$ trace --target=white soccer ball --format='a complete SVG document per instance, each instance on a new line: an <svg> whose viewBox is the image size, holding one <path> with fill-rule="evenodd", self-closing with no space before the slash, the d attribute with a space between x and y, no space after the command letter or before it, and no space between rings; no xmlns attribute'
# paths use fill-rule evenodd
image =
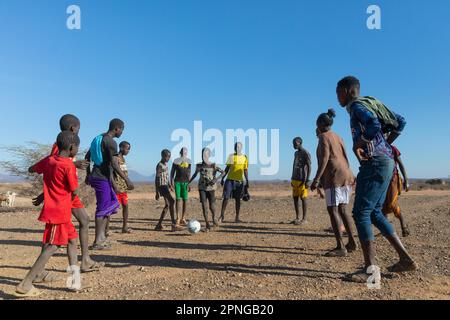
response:
<svg viewBox="0 0 450 320"><path fill-rule="evenodd" d="M200 232L201 228L201 225L199 221L195 220L190 220L187 226L188 227L188 231L192 234L196 234Z"/></svg>

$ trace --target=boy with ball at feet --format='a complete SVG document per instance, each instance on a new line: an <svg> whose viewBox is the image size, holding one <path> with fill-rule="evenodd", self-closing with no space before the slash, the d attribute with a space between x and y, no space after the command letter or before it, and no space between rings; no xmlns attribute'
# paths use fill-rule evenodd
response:
<svg viewBox="0 0 450 320"><path fill-rule="evenodd" d="M161 159L156 168L155 188L156 194L155 198L158 202L161 196L163 196L165 202L165 206L161 214L160 219L154 231L163 231L164 229L162 224L167 213L168 210L170 213L172 225L172 232L180 231L185 230L181 226L177 224L177 221L175 217L175 201L171 193L173 191L173 187L171 184L169 171L168 167L168 163L171 157L171 152L165 148L161 153Z"/></svg>
<svg viewBox="0 0 450 320"><path fill-rule="evenodd" d="M45 202L38 220L46 224L43 239L43 247L41 253L29 272L24 279L16 288L15 295L19 297L35 297L42 293L32 285L39 275L43 272L48 261L57 251L62 246L67 246L67 252L69 263L68 271L71 275L68 282L68 288L75 291L81 289L80 267L78 266L77 247L77 241L78 235L71 218L72 202L76 195L76 191L78 187L78 180L76 172L76 168L72 160L78 152L80 141L78 136L69 131L64 131L57 136L57 144L59 151L58 155L49 156L28 169L30 173L43 174Z"/></svg>

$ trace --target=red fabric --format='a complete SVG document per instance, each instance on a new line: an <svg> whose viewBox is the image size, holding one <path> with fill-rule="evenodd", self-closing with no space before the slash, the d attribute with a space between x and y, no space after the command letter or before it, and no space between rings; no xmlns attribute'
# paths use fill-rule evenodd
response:
<svg viewBox="0 0 450 320"><path fill-rule="evenodd" d="M50 156L41 161L33 167L34 171L39 174L43 174L44 186L44 205L39 218L39 221L51 224L63 224L71 221L72 197L72 192L78 188L78 182L75 165L71 159L58 156Z"/></svg>
<svg viewBox="0 0 450 320"><path fill-rule="evenodd" d="M117 198L119 202L122 206L127 205L128 205L129 200L128 198L128 194L126 193L120 193L122 194L117 194Z"/></svg>
<svg viewBox="0 0 450 320"><path fill-rule="evenodd" d="M43 240L43 244L47 244L60 246L64 246L68 244L70 240L78 238L78 234L72 222L62 224L47 224L44 233Z"/></svg>
<svg viewBox="0 0 450 320"><path fill-rule="evenodd" d="M72 208L76 209L80 209L84 208L84 205L81 200L77 195L72 202ZM56 143L55 143L52 148L51 152L51 156L54 156L59 154L59 149Z"/></svg>
<svg viewBox="0 0 450 320"><path fill-rule="evenodd" d="M397 162L399 157L401 156L401 151L400 153L399 149L392 145L391 148L392 146L392 150L394 157L395 161Z"/></svg>
<svg viewBox="0 0 450 320"><path fill-rule="evenodd" d="M59 154L59 149L56 143L55 143L52 148L51 153L51 154L49 155L54 156Z"/></svg>

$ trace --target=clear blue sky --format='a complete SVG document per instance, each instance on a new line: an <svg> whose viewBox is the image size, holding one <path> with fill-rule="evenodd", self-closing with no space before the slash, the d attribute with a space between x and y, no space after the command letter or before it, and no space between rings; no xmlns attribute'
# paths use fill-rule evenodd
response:
<svg viewBox="0 0 450 320"><path fill-rule="evenodd" d="M280 128L281 170L276 178L289 178L293 153L291 142L293 137L301 135L315 160L315 121L319 113L334 105L338 113L334 130L345 138L349 150L351 141L348 115L336 104L335 89L336 81L348 74L356 75L362 81L362 93L378 97L407 119L408 125L398 144L412 177L445 177L450 175L450 150L448 141L450 70L450 2L446 0L422 1L373 1L351 0L343 1L187 0L110 1L2 0L0 4L0 104L2 112L1 145L21 144L31 140L52 144L58 131L58 118L65 113L76 113L82 120L81 144L86 147L95 135L106 130L110 118L119 117L126 121L126 131L123 138L131 142L134 148L128 159L130 167L144 174L152 173L162 148L174 146L169 137L175 128L193 129L193 120L202 120L205 128ZM366 10L369 4L379 4L382 10L382 31L369 31L366 26ZM82 31L69 31L66 27L66 7L71 4L80 5L82 12ZM356 172L357 167L352 155L352 166ZM0 159L9 159L3 153Z"/></svg>

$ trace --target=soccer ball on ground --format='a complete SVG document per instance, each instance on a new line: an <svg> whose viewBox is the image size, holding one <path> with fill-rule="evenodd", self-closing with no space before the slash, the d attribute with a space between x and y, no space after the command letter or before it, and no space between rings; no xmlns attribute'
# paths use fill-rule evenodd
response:
<svg viewBox="0 0 450 320"><path fill-rule="evenodd" d="M201 225L199 221L195 220L190 220L188 223L187 227L189 232L192 234L196 234L200 232L201 228Z"/></svg>

